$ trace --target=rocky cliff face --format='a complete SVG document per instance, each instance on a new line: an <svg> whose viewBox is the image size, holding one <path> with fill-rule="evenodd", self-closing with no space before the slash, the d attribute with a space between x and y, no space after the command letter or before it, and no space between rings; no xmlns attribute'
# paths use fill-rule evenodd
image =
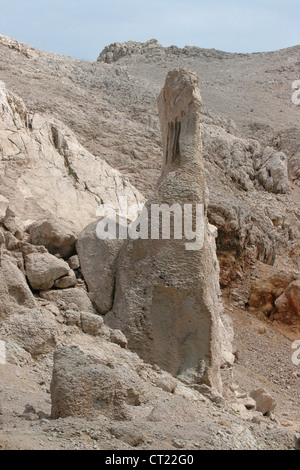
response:
<svg viewBox="0 0 300 470"><path fill-rule="evenodd" d="M296 364L299 327L300 216L298 107L291 105L291 84L298 72L299 47L267 54L241 55L190 47L163 48L157 41L108 45L95 62L85 62L40 51L0 35L0 383L0 448L125 448L240 449L299 448L299 372ZM96 238L97 208L101 202L117 209L122 196L130 203L197 202L204 205L204 245L198 253L185 251L183 240L106 241ZM157 110L157 99L169 70L185 68L197 72L204 102L199 123L200 98L194 73L177 72L170 75L160 99L160 114ZM224 311L231 316L222 315L215 244L217 248ZM221 375L223 383L223 397L205 383L221 391ZM128 348L136 349L146 362Z"/></svg>

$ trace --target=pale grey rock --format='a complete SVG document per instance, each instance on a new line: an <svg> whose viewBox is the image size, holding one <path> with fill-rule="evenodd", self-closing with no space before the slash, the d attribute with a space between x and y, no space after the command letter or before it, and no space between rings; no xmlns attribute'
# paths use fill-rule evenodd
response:
<svg viewBox="0 0 300 470"><path fill-rule="evenodd" d="M70 270L68 274L54 281L54 287L62 289L64 289L76 286L77 282L76 276L74 272L75 271Z"/></svg>
<svg viewBox="0 0 300 470"><path fill-rule="evenodd" d="M74 229L71 224L66 222L63 220L46 220L42 221L36 222L29 227L29 242L35 245L44 245L52 255L59 254L64 258L69 257L74 252L76 240Z"/></svg>
<svg viewBox="0 0 300 470"><path fill-rule="evenodd" d="M282 152L275 152L273 148L267 147L259 158L254 162L254 166L258 174L258 180L264 187L267 191L275 193L287 193L290 189L290 185L288 177L288 161L286 155Z"/></svg>
<svg viewBox="0 0 300 470"><path fill-rule="evenodd" d="M256 410L256 402L253 398L246 396L247 397L239 398L238 399L238 403L242 405L246 408L250 410Z"/></svg>
<svg viewBox="0 0 300 470"><path fill-rule="evenodd" d="M256 410L260 412L264 415L271 412L275 409L277 404L276 403L275 399L268 393L263 389L256 389L258 390L254 390L250 393L250 397L256 402Z"/></svg>
<svg viewBox="0 0 300 470"><path fill-rule="evenodd" d="M172 393L174 392L177 386L177 380L172 376L170 374L162 373L158 378L156 382L156 386L167 392Z"/></svg>
<svg viewBox="0 0 300 470"><path fill-rule="evenodd" d="M104 321L102 317L89 312L82 312L81 315L81 327L83 332L90 335L95 336L101 335L103 333L103 329Z"/></svg>
<svg viewBox="0 0 300 470"><path fill-rule="evenodd" d="M228 366L226 367L231 367L235 361L235 358L233 352L233 348L232 344L234 339L234 333L233 322L231 318L223 313L220 317L219 322L220 335L221 349L221 359L223 367Z"/></svg>
<svg viewBox="0 0 300 470"><path fill-rule="evenodd" d="M157 423L165 421L172 421L174 418L172 411L168 405L163 403L160 403L153 407L153 408L150 413L147 417L147 420L151 422L155 422Z"/></svg>
<svg viewBox="0 0 300 470"><path fill-rule="evenodd" d="M27 226L36 221L41 229L44 221L64 221L61 229L52 225L51 232L37 234L37 241L49 244L49 251L61 250L67 257L74 242L73 236L96 218L97 209L102 202L109 202L112 207L119 208L119 196L128 197L129 204L145 199L119 171L115 170L100 157L96 157L86 150L78 141L74 133L61 122L54 118L29 113L21 99L2 87L0 91L1 119L0 127L1 153L10 157L0 159L0 175L1 195L10 201L12 209ZM67 243L66 248L61 245L62 241Z"/></svg>
<svg viewBox="0 0 300 470"><path fill-rule="evenodd" d="M15 313L16 310L23 308L35 308L37 305L32 293L27 285L25 277L17 266L9 259L5 257L2 260L0 267L0 320L11 314Z"/></svg>
<svg viewBox="0 0 300 470"><path fill-rule="evenodd" d="M198 85L198 79L195 74L184 70L176 70L168 74L164 88L159 97L159 114L161 123L164 154L162 173L154 196L147 202L146 207L150 207L151 203L182 204L187 203L204 204L205 214L201 229L204 233L204 244L202 250L190 251L185 249L186 240L129 240L119 255L115 299L112 310L105 316L109 326L122 330L128 339L128 347L138 353L144 360L157 365L163 369L190 382L204 382L222 391L220 372L221 357L220 336L220 315L222 311L217 265L215 255L215 244L211 242L206 214L207 200L203 161L200 146L200 121L201 97Z"/></svg>
<svg viewBox="0 0 300 470"><path fill-rule="evenodd" d="M70 289L58 290L52 290L39 292L41 297L47 300L56 302L59 306L63 306L64 310L74 309L74 307L80 311L89 312L94 313L94 309L90 300L86 292L81 288L68 288Z"/></svg>
<svg viewBox="0 0 300 470"><path fill-rule="evenodd" d="M117 439L123 442L124 442L132 447L136 447L140 445L145 441L145 437L142 431L128 426L127 422L126 424L126 428L123 428L123 427L119 425L114 427L110 429L111 434Z"/></svg>
<svg viewBox="0 0 300 470"><path fill-rule="evenodd" d="M52 255L47 253L31 253L25 257L25 264L26 274L31 287L36 290L47 290L51 288L56 280L63 276L67 275L69 272L69 266L66 262L61 259L59 259Z"/></svg>
<svg viewBox="0 0 300 470"><path fill-rule="evenodd" d="M4 340L9 340L15 343L24 349L34 357L51 352L57 345L57 341L59 334L54 316L45 309L34 308L29 310L23 310L11 315L4 321L0 325L0 337Z"/></svg>
<svg viewBox="0 0 300 470"><path fill-rule="evenodd" d="M134 54L146 54L151 57L159 55L159 56L164 57L164 52L162 47L156 39L152 39L144 43L137 42L133 41L129 41L125 43L121 43L117 42L105 47L103 51L100 54L97 60L100 62L105 62L110 64L119 60L124 57L128 57Z"/></svg>
<svg viewBox="0 0 300 470"><path fill-rule="evenodd" d="M6 211L9 206L9 200L5 197L0 194L0 220L4 218L6 213Z"/></svg>
<svg viewBox="0 0 300 470"><path fill-rule="evenodd" d="M80 262L82 273L85 281L88 287L89 295L95 307L100 314L105 314L111 310L113 299L113 295L115 287L115 279L116 259L124 241L119 239L113 240L108 239L104 240L99 239L96 232L98 221L88 225L79 236L76 247Z"/></svg>
<svg viewBox="0 0 300 470"><path fill-rule="evenodd" d="M23 222L19 218L15 216L14 212L11 211L9 207L8 207L6 211L5 217L1 221L2 223L8 231L12 233L18 240L22 240L24 238L24 234L25 228Z"/></svg>
<svg viewBox="0 0 300 470"><path fill-rule="evenodd" d="M64 312L64 317L65 321L68 326L74 326L81 327L81 315L79 311L69 310L68 310Z"/></svg>
<svg viewBox="0 0 300 470"><path fill-rule="evenodd" d="M8 341L5 342L6 350L6 359L7 363L13 364L19 367L22 367L32 363L32 358L29 352L28 352L23 348L14 342Z"/></svg>
<svg viewBox="0 0 300 470"><path fill-rule="evenodd" d="M52 408L51 415L53 419L64 418L71 416L89 419L93 419L100 414L105 415L117 420L129 419L122 402L122 396L118 393L119 385L118 379L114 371L110 368L96 361L91 357L86 355L76 347L64 347L55 351L54 356L54 364L51 385L51 394Z"/></svg>

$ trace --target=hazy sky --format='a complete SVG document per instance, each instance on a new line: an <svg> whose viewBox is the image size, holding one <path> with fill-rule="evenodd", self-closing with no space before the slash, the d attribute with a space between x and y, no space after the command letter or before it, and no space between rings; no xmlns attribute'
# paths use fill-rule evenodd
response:
<svg viewBox="0 0 300 470"><path fill-rule="evenodd" d="M207 48L214 48L232 52L269 51L300 44L300 0L84 0L0 0L0 33L44 50L88 60L95 60L104 47L113 42L124 42L129 40L140 41L156 38L165 46L176 45L180 47L191 45Z"/></svg>

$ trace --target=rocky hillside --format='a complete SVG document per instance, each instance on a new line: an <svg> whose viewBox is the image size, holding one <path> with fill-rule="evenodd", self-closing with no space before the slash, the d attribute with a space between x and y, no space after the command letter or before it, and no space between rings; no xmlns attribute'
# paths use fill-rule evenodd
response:
<svg viewBox="0 0 300 470"><path fill-rule="evenodd" d="M261 449L298 448L300 428L299 401L299 370L292 360L292 344L300 335L300 199L299 108L292 103L292 84L299 70L299 46L285 50L258 54L233 54L193 47L162 47L158 42L113 44L105 48L94 62L81 61L44 52L0 35L0 260L0 341L5 341L7 365L0 365L0 448L175 449ZM202 98L200 139L206 181L199 192L198 180L192 178L190 192L205 200L207 207L207 238L218 230L216 241L225 311L220 342L227 355L222 364L223 395L204 384L170 375L159 356L146 346L150 360L134 353L135 334L124 321L123 309L139 331L145 327L143 305L151 300L145 277L160 285L156 303L157 313L165 301L165 312L170 308L165 289L177 284L185 293L193 283L186 274L183 284L166 253L157 256L156 269L149 269L155 253L145 262L151 250L135 245L120 252L123 244L100 244L95 235L97 208L104 203L116 208L124 195L132 204L142 204L152 196L161 172L163 149L158 114L157 99L169 70L190 69L198 75ZM193 275L202 279L204 269L210 282L209 307L213 333L218 337L218 271L213 242L209 242L207 250L212 254L194 266ZM187 301L179 296L173 311ZM172 264L173 277L164 276ZM109 320L105 325L101 314L108 313ZM203 191L206 183L209 190L209 201ZM111 321L115 304L117 323ZM196 293L195 298L202 309L202 299ZM140 268L137 262L145 251Z"/></svg>

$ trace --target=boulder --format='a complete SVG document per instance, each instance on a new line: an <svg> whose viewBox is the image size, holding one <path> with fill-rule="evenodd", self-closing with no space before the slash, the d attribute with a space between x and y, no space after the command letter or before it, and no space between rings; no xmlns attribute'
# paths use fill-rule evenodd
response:
<svg viewBox="0 0 300 470"><path fill-rule="evenodd" d="M127 419L125 407L123 410L121 394L118 392L119 382L114 370L98 362L90 356L85 355L78 347L64 347L56 350L54 354L54 364L51 385L51 398L52 404L51 417L54 419L70 417L70 416L88 419L93 419L100 414L119 420Z"/></svg>
<svg viewBox="0 0 300 470"><path fill-rule="evenodd" d="M177 381L174 377L169 374L165 373L162 373L158 378L156 384L156 386L167 392L172 393L174 392L177 386Z"/></svg>
<svg viewBox="0 0 300 470"><path fill-rule="evenodd" d="M66 258L73 254L75 247L76 239L73 226L65 221L61 220L46 220L33 223L29 229L30 243L37 245L44 245L52 255L58 254L65 258Z"/></svg>
<svg viewBox="0 0 300 470"><path fill-rule="evenodd" d="M29 353L34 357L50 352L57 347L57 339L59 334L54 316L45 309L34 308L29 310L23 310L14 314L9 316L5 321L0 324L0 337L5 340L9 340L15 343Z"/></svg>
<svg viewBox="0 0 300 470"><path fill-rule="evenodd" d="M32 358L29 352L28 352L23 348L14 342L8 341L5 342L6 350L6 362L12 364L13 364L19 367L22 367L32 363Z"/></svg>
<svg viewBox="0 0 300 470"><path fill-rule="evenodd" d="M25 256L25 264L26 274L31 287L35 290L46 290L51 288L56 280L68 274L70 269L68 263L50 254L46 253L32 253Z"/></svg>
<svg viewBox="0 0 300 470"><path fill-rule="evenodd" d="M70 289L58 290L54 290L44 291L40 293L40 296L46 300L50 301L54 301L62 310L75 310L94 313L94 309L90 300L85 290L78 288L68 288Z"/></svg>
<svg viewBox="0 0 300 470"><path fill-rule="evenodd" d="M300 315L300 280L298 280L293 282L287 287L282 295L275 301L275 305L278 312L283 314L287 313L291 313L296 315Z"/></svg>
<svg viewBox="0 0 300 470"><path fill-rule="evenodd" d="M255 401L256 405L256 410L260 412L264 415L273 411L275 411L274 410L276 406L276 402L273 397L266 392L266 390L262 389L256 389L258 390L254 390L250 393L250 397Z"/></svg>
<svg viewBox="0 0 300 470"><path fill-rule="evenodd" d="M250 295L249 304L251 308L258 310L258 309L267 315L275 308L275 300L279 298L292 281L298 278L296 274L291 272L281 271L271 276L266 279L260 279L254 282L251 287L251 291Z"/></svg>
<svg viewBox="0 0 300 470"><path fill-rule="evenodd" d="M4 218L2 217L5 217L6 211L9 206L9 200L5 197L2 195L0 195L0 220Z"/></svg>
<svg viewBox="0 0 300 470"><path fill-rule="evenodd" d="M88 287L90 297L95 307L100 314L105 314L111 310L115 285L115 271L116 259L123 244L123 240L109 240L111 239L102 240L97 237L96 229L98 223L97 221L88 225L81 233L78 238L76 246L84 279Z"/></svg>
<svg viewBox="0 0 300 470"><path fill-rule="evenodd" d="M74 326L81 327L81 315L79 311L70 310L66 310L64 314L65 323L69 326Z"/></svg>
<svg viewBox="0 0 300 470"><path fill-rule="evenodd" d="M25 308L35 308L37 305L33 295L28 286L25 277L17 266L6 257L2 259L0 267L0 321L9 315L15 313L17 309Z"/></svg>
<svg viewBox="0 0 300 470"><path fill-rule="evenodd" d="M116 330L112 330L110 336L110 341L116 344L117 344L123 348L126 348L128 343L127 339L123 333L121 332L123 331L118 330L114 329Z"/></svg>

